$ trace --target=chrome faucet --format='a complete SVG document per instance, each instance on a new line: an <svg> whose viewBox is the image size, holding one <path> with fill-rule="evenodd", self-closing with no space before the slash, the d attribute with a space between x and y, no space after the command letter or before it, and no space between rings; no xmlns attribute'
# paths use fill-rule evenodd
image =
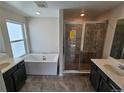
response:
<svg viewBox="0 0 124 93"><path fill-rule="evenodd" d="M43 56L43 60L46 60L46 58L47 57Z"/></svg>

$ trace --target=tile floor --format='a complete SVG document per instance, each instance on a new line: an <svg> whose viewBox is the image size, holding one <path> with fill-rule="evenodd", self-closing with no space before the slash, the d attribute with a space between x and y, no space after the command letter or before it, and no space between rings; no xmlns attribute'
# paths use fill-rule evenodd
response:
<svg viewBox="0 0 124 93"><path fill-rule="evenodd" d="M72 76L68 75L70 76L65 76L61 77L57 76L28 76L26 82L24 86L22 87L21 92L94 92L94 90L89 80L89 76L87 75L70 75Z"/></svg>

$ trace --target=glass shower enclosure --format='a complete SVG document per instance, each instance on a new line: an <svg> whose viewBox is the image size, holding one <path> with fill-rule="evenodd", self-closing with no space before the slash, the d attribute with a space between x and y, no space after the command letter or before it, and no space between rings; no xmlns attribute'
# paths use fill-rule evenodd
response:
<svg viewBox="0 0 124 93"><path fill-rule="evenodd" d="M103 51L105 38L106 34L107 22L88 22L83 24L79 24L65 23L64 26L64 57L65 59L64 70L76 70L81 71L86 70L90 70L91 63L91 59L94 58L102 58Z"/></svg>

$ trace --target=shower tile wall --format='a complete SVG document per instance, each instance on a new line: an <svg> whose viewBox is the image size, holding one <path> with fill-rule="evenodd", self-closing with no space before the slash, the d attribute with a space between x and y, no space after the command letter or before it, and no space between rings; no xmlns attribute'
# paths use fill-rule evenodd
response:
<svg viewBox="0 0 124 93"><path fill-rule="evenodd" d="M83 47L83 52L81 52L81 58L80 62L81 61L80 65L80 69L85 69L85 70L90 68L91 62L91 60L89 59L94 58L102 58L104 43L105 38L106 34L106 32L107 24L105 23L87 23L85 26L84 42Z"/></svg>
<svg viewBox="0 0 124 93"><path fill-rule="evenodd" d="M101 58L102 56L103 49L104 43L106 32L106 24L102 23L98 23L94 24L86 24L85 31L84 43L83 52L87 52L90 53L88 52L95 54L96 59L97 58Z"/></svg>

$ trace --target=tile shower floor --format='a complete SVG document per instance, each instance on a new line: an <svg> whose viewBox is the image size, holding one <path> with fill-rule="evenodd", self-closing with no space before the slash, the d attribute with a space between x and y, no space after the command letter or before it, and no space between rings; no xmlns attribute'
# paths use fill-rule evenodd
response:
<svg viewBox="0 0 124 93"><path fill-rule="evenodd" d="M94 90L89 80L89 76L87 75L81 75L75 76L77 75L70 75L72 76L68 75L70 76L65 76L61 77L57 76L28 76L26 82L24 86L22 87L21 92L94 92Z"/></svg>

